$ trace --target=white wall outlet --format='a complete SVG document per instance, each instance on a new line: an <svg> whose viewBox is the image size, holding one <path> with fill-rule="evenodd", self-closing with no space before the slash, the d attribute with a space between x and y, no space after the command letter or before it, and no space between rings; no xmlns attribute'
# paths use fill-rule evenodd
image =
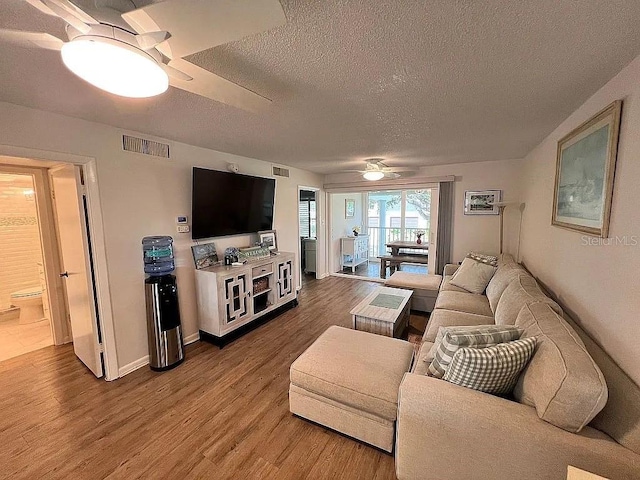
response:
<svg viewBox="0 0 640 480"><path fill-rule="evenodd" d="M177 232L180 233L187 233L190 231L190 227L187 225L178 225L177 228Z"/></svg>

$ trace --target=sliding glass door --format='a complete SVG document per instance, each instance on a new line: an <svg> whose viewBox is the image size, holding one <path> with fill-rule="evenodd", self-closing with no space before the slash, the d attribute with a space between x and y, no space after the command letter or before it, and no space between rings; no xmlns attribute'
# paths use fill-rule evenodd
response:
<svg viewBox="0 0 640 480"><path fill-rule="evenodd" d="M432 189L420 189L418 190L377 191L368 193L367 225L370 242L370 258L374 258L387 253L387 243L395 241L415 242L419 233L423 234L421 240L425 243L430 242L431 218L431 205Z"/></svg>

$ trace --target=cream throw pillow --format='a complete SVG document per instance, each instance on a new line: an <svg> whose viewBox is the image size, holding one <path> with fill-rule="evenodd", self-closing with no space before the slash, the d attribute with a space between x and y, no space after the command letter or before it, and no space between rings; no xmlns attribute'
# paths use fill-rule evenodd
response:
<svg viewBox="0 0 640 480"><path fill-rule="evenodd" d="M496 271L496 267L488 264L479 262L470 258L465 258L460 266L453 276L449 283L475 294L482 294L486 288Z"/></svg>

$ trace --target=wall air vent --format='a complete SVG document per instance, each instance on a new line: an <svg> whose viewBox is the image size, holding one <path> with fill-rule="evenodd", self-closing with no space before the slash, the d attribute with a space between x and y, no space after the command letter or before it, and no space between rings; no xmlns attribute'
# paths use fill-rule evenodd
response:
<svg viewBox="0 0 640 480"><path fill-rule="evenodd" d="M140 138L127 135L123 135L123 150L132 152L164 158L170 158L169 145L150 140Z"/></svg>
<svg viewBox="0 0 640 480"><path fill-rule="evenodd" d="M289 169L275 166L273 166L273 175L276 176L287 177L287 179L290 175Z"/></svg>

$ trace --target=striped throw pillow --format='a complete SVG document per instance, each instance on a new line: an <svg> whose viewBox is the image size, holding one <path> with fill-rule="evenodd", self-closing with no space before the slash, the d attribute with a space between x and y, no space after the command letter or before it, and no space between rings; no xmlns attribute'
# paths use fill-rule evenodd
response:
<svg viewBox="0 0 640 480"><path fill-rule="evenodd" d="M434 347L435 353L432 361L428 368L427 375L439 378L443 377L455 353L461 348L467 347L484 348L519 339L523 331L515 326L507 325L483 325L477 326L440 327Z"/></svg>
<svg viewBox="0 0 640 480"><path fill-rule="evenodd" d="M487 264L492 266L497 267L497 262L498 260L496 256L492 256L478 253L474 252L469 252L466 256L466 258L470 258L479 262Z"/></svg>
<svg viewBox="0 0 640 480"><path fill-rule="evenodd" d="M510 393L516 385L519 375L529 361L534 351L536 344L535 336L522 339L485 348L462 348L456 352L443 378L447 381L458 385L488 393L501 395Z"/></svg>

